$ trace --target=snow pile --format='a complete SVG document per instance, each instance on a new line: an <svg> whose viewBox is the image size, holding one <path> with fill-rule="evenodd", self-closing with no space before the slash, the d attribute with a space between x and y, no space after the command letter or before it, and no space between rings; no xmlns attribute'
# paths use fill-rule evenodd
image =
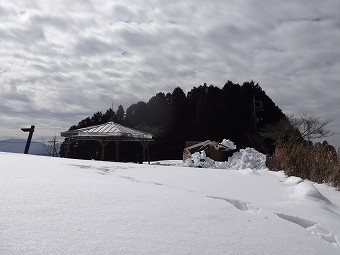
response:
<svg viewBox="0 0 340 255"><path fill-rule="evenodd" d="M232 150L236 149L236 145L231 141L228 139L223 139L223 141L219 144L222 145L224 147L226 147Z"/></svg>
<svg viewBox="0 0 340 255"><path fill-rule="evenodd" d="M252 148L247 147L249 148L243 149L242 148L239 152L235 152L228 160L227 164L223 164L226 165L228 169L236 170L245 169L249 168L255 170L267 169L266 164L266 156Z"/></svg>
<svg viewBox="0 0 340 255"><path fill-rule="evenodd" d="M206 156L206 154L204 150L200 152L195 152L195 153L191 155L191 157L187 159L183 162L183 166L187 167L191 167L210 168L220 168L215 162L215 161Z"/></svg>
<svg viewBox="0 0 340 255"><path fill-rule="evenodd" d="M238 152L236 152L229 158L227 162L218 162L213 160L206 156L206 153L203 151L192 154L191 157L183 162L183 166L190 167L212 168L225 169L236 170L249 169L256 170L267 169L265 162L266 162L266 156L252 148L245 148L247 149L242 149Z"/></svg>
<svg viewBox="0 0 340 255"><path fill-rule="evenodd" d="M290 178L289 176L285 182L287 185L292 185L290 186L296 185L302 182L304 182L302 181L304 180L299 177L294 176L290 176Z"/></svg>

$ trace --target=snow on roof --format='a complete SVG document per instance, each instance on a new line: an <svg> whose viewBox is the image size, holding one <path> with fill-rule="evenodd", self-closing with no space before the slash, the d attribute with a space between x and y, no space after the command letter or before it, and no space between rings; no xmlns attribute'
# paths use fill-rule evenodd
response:
<svg viewBox="0 0 340 255"><path fill-rule="evenodd" d="M147 133L134 129L112 122L109 122L102 124L74 130L64 131L66 132L61 132L61 136L66 137L122 137L128 137L140 139L152 139L152 134Z"/></svg>

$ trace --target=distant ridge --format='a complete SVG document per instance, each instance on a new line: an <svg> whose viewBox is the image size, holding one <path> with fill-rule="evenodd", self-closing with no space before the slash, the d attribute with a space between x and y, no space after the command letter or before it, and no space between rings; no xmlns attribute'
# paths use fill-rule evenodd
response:
<svg viewBox="0 0 340 255"><path fill-rule="evenodd" d="M1 140L0 143L0 151L3 152L22 153L24 152L26 141L25 139L7 139L5 140ZM47 152L43 147L41 142L36 142L32 141L30 146L29 153L30 154L37 155L41 155L48 156Z"/></svg>

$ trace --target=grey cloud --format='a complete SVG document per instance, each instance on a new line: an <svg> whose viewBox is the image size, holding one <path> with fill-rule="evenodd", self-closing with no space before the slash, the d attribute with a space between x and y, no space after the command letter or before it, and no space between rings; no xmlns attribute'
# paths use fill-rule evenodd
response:
<svg viewBox="0 0 340 255"><path fill-rule="evenodd" d="M2 28L0 31L0 35L1 37L0 39L8 41L12 41L16 43L26 44L30 44L34 42L36 42L40 40L44 40L45 36L42 27L38 26L34 26L30 24L26 26L13 28L6 30Z"/></svg>
<svg viewBox="0 0 340 255"><path fill-rule="evenodd" d="M112 15L113 21L117 22L132 23L132 22L137 23L146 23L151 21L147 18L145 10L143 8L139 7L134 8L130 6L128 6L121 4L117 4L112 7Z"/></svg>
<svg viewBox="0 0 340 255"><path fill-rule="evenodd" d="M17 13L14 7L13 9L13 6L9 5L8 7L8 5L4 3L0 3L0 16L2 17L6 17L16 15Z"/></svg>
<svg viewBox="0 0 340 255"><path fill-rule="evenodd" d="M3 7L0 5L0 14L1 16L5 16L8 15L8 10Z"/></svg>
<svg viewBox="0 0 340 255"><path fill-rule="evenodd" d="M34 25L35 26L41 26L39 25L47 26L51 26L61 30L66 30L72 25L73 21L73 20L67 17L58 16L54 16L43 14L45 15L34 15L34 16L30 18L30 20Z"/></svg>
<svg viewBox="0 0 340 255"><path fill-rule="evenodd" d="M87 55L107 54L108 54L113 50L110 44L107 43L99 39L93 37L91 38L81 38L75 46L75 50L77 54L88 56Z"/></svg>
<svg viewBox="0 0 340 255"><path fill-rule="evenodd" d="M139 48L140 48L153 45L155 42L155 35L146 30L144 34L142 29L135 30L135 31L131 29L129 30L125 29L127 30L122 30L119 32L119 36L124 39L125 43L128 47Z"/></svg>
<svg viewBox="0 0 340 255"><path fill-rule="evenodd" d="M2 98L2 102L9 100L10 100L12 104L13 102L14 101L22 103L31 103L32 101L30 97L30 94L32 93L27 93L18 91L16 86L14 85L12 85L9 90L0 94L0 98ZM9 108L6 108L6 110L9 110Z"/></svg>

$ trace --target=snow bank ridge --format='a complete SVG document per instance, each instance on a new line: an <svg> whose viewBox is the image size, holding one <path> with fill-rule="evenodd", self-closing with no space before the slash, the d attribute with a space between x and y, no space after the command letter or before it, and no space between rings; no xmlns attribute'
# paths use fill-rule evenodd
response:
<svg viewBox="0 0 340 255"><path fill-rule="evenodd" d="M326 203L330 203L330 201L320 193L314 185L310 182L306 180L306 181L300 178L301 177L289 176L285 182L288 186L293 186L294 196L294 197L299 198L307 197L320 200L326 202Z"/></svg>

